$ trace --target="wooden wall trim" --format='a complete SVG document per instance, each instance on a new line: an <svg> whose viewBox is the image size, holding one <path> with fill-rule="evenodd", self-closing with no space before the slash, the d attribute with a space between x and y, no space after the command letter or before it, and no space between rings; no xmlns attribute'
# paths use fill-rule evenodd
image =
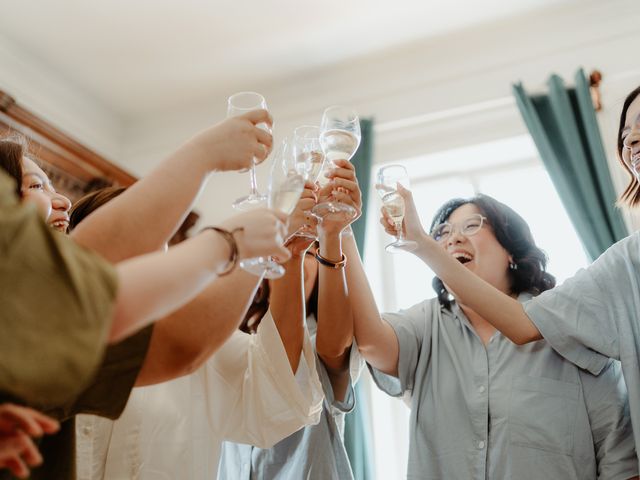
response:
<svg viewBox="0 0 640 480"><path fill-rule="evenodd" d="M60 155L66 161L59 165L54 161L54 166L66 170L77 168L92 174L96 177L104 177L120 185L129 186L135 182L136 178L128 172L112 163L104 157L86 147L62 131L18 104L14 98L6 92L0 90L0 120L13 130L36 142L40 145ZM75 174L71 170L69 174Z"/></svg>

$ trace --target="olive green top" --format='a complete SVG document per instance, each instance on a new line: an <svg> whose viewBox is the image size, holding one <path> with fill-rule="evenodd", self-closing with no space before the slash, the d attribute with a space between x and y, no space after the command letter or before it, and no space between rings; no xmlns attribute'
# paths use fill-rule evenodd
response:
<svg viewBox="0 0 640 480"><path fill-rule="evenodd" d="M71 401L88 385L102 359L112 315L112 308L117 289L116 271L105 260L77 245L71 240L49 228L31 205L20 204L15 194L15 182L4 173L0 173L0 397L17 399L41 409Z"/></svg>
<svg viewBox="0 0 640 480"><path fill-rule="evenodd" d="M124 409L139 372L144 362L154 326L149 326L136 334L117 344L109 347L93 382L74 400L44 412L61 420L61 429L56 435L44 437L40 443L39 448L43 458L43 464L31 472L30 480L76 480L76 469L75 414L90 413L113 419L118 418ZM0 470L0 480L16 479L6 470Z"/></svg>

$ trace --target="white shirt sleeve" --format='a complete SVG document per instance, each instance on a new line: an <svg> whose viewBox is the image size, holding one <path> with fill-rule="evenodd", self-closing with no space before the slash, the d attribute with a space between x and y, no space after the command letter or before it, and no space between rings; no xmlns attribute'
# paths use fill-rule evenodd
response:
<svg viewBox="0 0 640 480"><path fill-rule="evenodd" d="M314 351L306 329L299 369L301 371L298 380L292 371L286 352L271 314L267 311L254 336L237 331L223 346L197 373L202 376L207 417L210 428L226 440L254 445L261 448L269 448L279 441L305 426L318 423L322 409L323 394L316 368Z"/></svg>

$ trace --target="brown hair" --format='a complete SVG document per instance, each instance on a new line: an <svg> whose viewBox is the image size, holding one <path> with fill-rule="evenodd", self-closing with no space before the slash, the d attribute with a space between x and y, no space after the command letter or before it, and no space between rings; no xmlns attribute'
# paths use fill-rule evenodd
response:
<svg viewBox="0 0 640 480"><path fill-rule="evenodd" d="M118 196L126 190L126 187L106 187L87 194L75 203L70 211L68 232L70 232L82 221L94 211Z"/></svg>
<svg viewBox="0 0 640 480"><path fill-rule="evenodd" d="M251 305L239 327L240 330L246 333L256 333L258 327L263 317L269 309L269 304L270 288L268 280L264 278L257 290ZM306 306L305 311L307 316L312 315L317 319L318 298L319 290L319 285L317 273L313 288ZM306 254L312 254L307 250Z"/></svg>
<svg viewBox="0 0 640 480"><path fill-rule="evenodd" d="M25 141L19 137L8 137L6 138L0 139L0 168L2 168L16 181L16 194L20 197L22 197L22 193L21 189L22 185L23 173L22 160L27 150L27 146Z"/></svg>
<svg viewBox="0 0 640 480"><path fill-rule="evenodd" d="M511 256L517 268L508 270L511 286L511 292L516 294L527 292L537 295L555 286L555 277L546 271L547 258L545 253L536 245L528 225L522 217L508 206L487 195L478 195L468 199L459 198L451 200L443 205L434 216L431 226L431 231L438 225L448 220L451 214L460 207L470 203L475 205L487 219L487 223L491 226L496 239ZM443 283L439 278L435 277L432 284L442 305L449 309L451 298Z"/></svg>
<svg viewBox="0 0 640 480"><path fill-rule="evenodd" d="M626 117L628 109L631 104L640 94L640 87L636 87L625 99L620 117L617 142L617 148L618 158L624 168L630 176L630 180L625 190L620 197L619 202L635 208L640 203L640 183L628 165L623 160L622 152L624 147L622 139L622 134L626 121Z"/></svg>

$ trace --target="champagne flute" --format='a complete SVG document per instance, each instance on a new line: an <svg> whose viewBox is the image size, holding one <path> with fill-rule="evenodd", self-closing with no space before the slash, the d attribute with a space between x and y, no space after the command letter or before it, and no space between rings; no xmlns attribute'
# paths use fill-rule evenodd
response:
<svg viewBox="0 0 640 480"><path fill-rule="evenodd" d="M238 116L257 109L267 109L266 101L263 96L255 92L240 92L228 97L227 117L231 117ZM238 210L245 211L262 206L266 201L266 197L258 192L255 168L255 157L249 170L250 174L250 191L249 195L236 199L233 204L233 207ZM271 133L270 128L265 124L259 124L258 127Z"/></svg>
<svg viewBox="0 0 640 480"><path fill-rule="evenodd" d="M341 159L350 160L358 148L361 138L359 118L355 111L346 107L333 106L324 110L320 128L320 144L327 160L325 164L325 171L336 167L335 161ZM351 219L355 217L357 213L356 209L344 203L330 200L316 205L312 211L317 217L321 218L334 213L342 213ZM330 182L325 176L321 176L319 182L322 187Z"/></svg>
<svg viewBox="0 0 640 480"><path fill-rule="evenodd" d="M379 169L377 176L376 189L382 200L383 205L387 213L394 222L397 234L397 240L389 244L385 248L386 252L395 253L402 251L411 251L417 248L417 242L405 239L402 226L405 212L405 205L403 197L397 192L397 185L400 184L409 190L410 184L409 177L407 171L403 165L389 165Z"/></svg>
<svg viewBox="0 0 640 480"><path fill-rule="evenodd" d="M293 149L285 139L274 156L269 182L268 193L268 207L290 216L299 200L304 188L304 176L297 172ZM272 258L257 257L244 260L240 262L241 268L257 276L264 276L264 278L273 279L282 277L286 270Z"/></svg>
<svg viewBox="0 0 640 480"><path fill-rule="evenodd" d="M304 178L314 184L318 179L325 163L325 156L320 145L320 129L318 126L305 125L297 127L294 131L293 148L296 164L296 170L304 176ZM292 235L295 236L313 239L317 239L317 233L316 228L306 223ZM312 211L304 211L305 215L311 215Z"/></svg>

